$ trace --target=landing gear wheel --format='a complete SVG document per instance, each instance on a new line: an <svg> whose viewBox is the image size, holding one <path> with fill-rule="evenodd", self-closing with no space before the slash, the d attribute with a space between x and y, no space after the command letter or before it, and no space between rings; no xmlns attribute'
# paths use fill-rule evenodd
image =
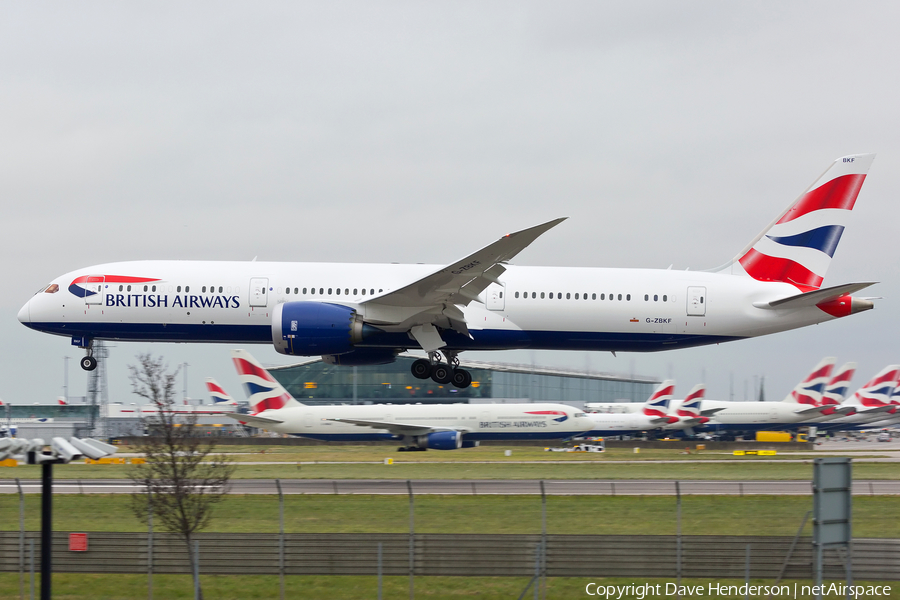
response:
<svg viewBox="0 0 900 600"><path fill-rule="evenodd" d="M453 372L449 366L444 364L438 364L433 367L431 374L431 377L433 381L439 384L446 384L450 382L453 376Z"/></svg>
<svg viewBox="0 0 900 600"><path fill-rule="evenodd" d="M405 447L399 447L397 451L399 452L403 452L407 451L407 448Z"/></svg>
<svg viewBox="0 0 900 600"><path fill-rule="evenodd" d="M431 374L432 366L429 360L425 359L417 359L412 364L410 369L413 376L418 379L428 379Z"/></svg>
<svg viewBox="0 0 900 600"><path fill-rule="evenodd" d="M81 359L80 364L83 370L88 371L92 371L96 369L97 365L97 361L94 357L90 356L86 356Z"/></svg>
<svg viewBox="0 0 900 600"><path fill-rule="evenodd" d="M453 372L451 382L457 389L464 389L469 387L472 382L471 374L466 369L454 369Z"/></svg>

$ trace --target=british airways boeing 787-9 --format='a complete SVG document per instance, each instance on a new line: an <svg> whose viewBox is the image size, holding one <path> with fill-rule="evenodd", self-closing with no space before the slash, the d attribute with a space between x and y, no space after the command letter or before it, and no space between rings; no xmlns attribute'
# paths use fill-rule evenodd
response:
<svg viewBox="0 0 900 600"><path fill-rule="evenodd" d="M656 351L705 345L780 332L846 316L872 308L872 300L851 295L872 283L852 283L823 288L822 282L874 157L873 153L841 157L729 263L709 271L514 266L508 262L540 236L563 221L559 218L509 235L449 265L172 261L119 262L92 266L62 275L40 290L21 309L17 318L31 329L68 337L87 352L81 363L86 371L97 367L91 348L94 340L245 343L273 344L279 353L297 356L322 356L330 363L348 365L388 363L402 350L421 349L429 356L413 363L413 375L462 388L472 382L468 372L458 367L458 353L468 350L535 349L617 351Z"/></svg>

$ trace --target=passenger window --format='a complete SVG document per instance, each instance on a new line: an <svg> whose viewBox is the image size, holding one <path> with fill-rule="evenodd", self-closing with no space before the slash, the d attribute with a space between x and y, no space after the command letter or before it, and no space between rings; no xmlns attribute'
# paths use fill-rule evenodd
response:
<svg viewBox="0 0 900 600"><path fill-rule="evenodd" d="M302 292L305 296L307 293L308 288L303 288L302 291Z"/></svg>
<svg viewBox="0 0 900 600"><path fill-rule="evenodd" d="M320 295L324 294L324 288L319 288L319 293Z"/></svg>
<svg viewBox="0 0 900 600"><path fill-rule="evenodd" d="M575 298L577 301L580 297L579 293L575 293Z"/></svg>
<svg viewBox="0 0 900 600"><path fill-rule="evenodd" d="M600 297L601 300L605 300L605 294L602 293Z"/></svg>
<svg viewBox="0 0 900 600"><path fill-rule="evenodd" d="M658 295L654 295L654 301L658 301Z"/></svg>
<svg viewBox="0 0 900 600"><path fill-rule="evenodd" d="M176 292L180 293L181 291L181 286L177 286L176 291ZM121 285L120 288L120 292L122 288L122 286Z"/></svg>
<svg viewBox="0 0 900 600"><path fill-rule="evenodd" d="M535 293L537 292L532 292L531 295L532 299L535 299L537 294Z"/></svg>
<svg viewBox="0 0 900 600"><path fill-rule="evenodd" d="M630 301L631 300L631 296L632 295L628 294L626 296L626 301Z"/></svg>
<svg viewBox="0 0 900 600"><path fill-rule="evenodd" d="M185 293L189 293L190 289L190 287L189 286L185 286Z"/></svg>
<svg viewBox="0 0 900 600"><path fill-rule="evenodd" d="M353 293L353 295L357 295L358 293L358 289L356 288L354 288Z"/></svg>
<svg viewBox="0 0 900 600"><path fill-rule="evenodd" d="M644 299L645 301L649 301L649 295L645 294Z"/></svg>
<svg viewBox="0 0 900 600"><path fill-rule="evenodd" d="M519 298L520 294L518 291L516 292L515 292L514 296L515 298Z"/></svg>
<svg viewBox="0 0 900 600"><path fill-rule="evenodd" d="M223 291L223 287L221 286L219 286L218 291L220 293L224 292ZM296 294L296 289L295 292Z"/></svg>
<svg viewBox="0 0 900 600"><path fill-rule="evenodd" d="M364 287L361 291L363 296L367 295L366 294L366 290Z"/></svg>
<svg viewBox="0 0 900 600"><path fill-rule="evenodd" d="M286 288L285 290L285 294L290 294L290 288Z"/></svg>
<svg viewBox="0 0 900 600"><path fill-rule="evenodd" d="M123 285L119 285L119 290L120 292L123 291Z"/></svg>
<svg viewBox="0 0 900 600"><path fill-rule="evenodd" d="M555 293L551 292L549 294L549 299L554 299L554 294Z"/></svg>
<svg viewBox="0 0 900 600"><path fill-rule="evenodd" d="M571 293L567 293L566 295L566 299L571 299Z"/></svg>
<svg viewBox="0 0 900 600"><path fill-rule="evenodd" d="M345 288L344 293L345 295L349 295L349 288Z"/></svg>
<svg viewBox="0 0 900 600"><path fill-rule="evenodd" d="M152 291L155 292L156 292L156 285L152 286Z"/></svg>
<svg viewBox="0 0 900 600"><path fill-rule="evenodd" d="M543 299L544 299L545 295L544 292L541 292L540 294L540 298Z"/></svg>
<svg viewBox="0 0 900 600"><path fill-rule="evenodd" d="M336 291L336 295L340 295L341 293L341 292L340 288L337 288Z"/></svg>
<svg viewBox="0 0 900 600"><path fill-rule="evenodd" d="M592 296L592 300L596 300L597 298L597 297L596 293L593 293Z"/></svg>
<svg viewBox="0 0 900 600"><path fill-rule="evenodd" d="M331 295L332 295L333 291L333 288L328 288L328 294Z"/></svg>
<svg viewBox="0 0 900 600"><path fill-rule="evenodd" d="M663 295L663 301L666 302L667 300L667 295Z"/></svg>
<svg viewBox="0 0 900 600"><path fill-rule="evenodd" d="M205 293L206 291L206 286L203 286L201 290L201 293Z"/></svg>

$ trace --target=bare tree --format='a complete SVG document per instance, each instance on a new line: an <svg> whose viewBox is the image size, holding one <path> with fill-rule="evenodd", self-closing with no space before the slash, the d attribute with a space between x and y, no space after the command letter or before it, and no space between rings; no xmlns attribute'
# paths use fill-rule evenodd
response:
<svg viewBox="0 0 900 600"><path fill-rule="evenodd" d="M190 560L192 574L197 572L192 546L193 536L209 524L214 505L223 500L235 468L228 457L214 453L215 444L212 438L199 438L194 435L194 426L197 420L196 414L188 413L186 417L178 418L173 409L175 404L175 380L180 369L170 370L162 357L155 358L150 353L137 355L138 365L129 365L129 375L134 393L148 401L157 410L148 423L149 435L142 437L137 449L144 454L146 462L132 466L129 473L131 480L142 490L131 495L131 510L142 523L147 523L149 508L164 530L179 535L185 543ZM195 580L195 585L199 590L199 581Z"/></svg>

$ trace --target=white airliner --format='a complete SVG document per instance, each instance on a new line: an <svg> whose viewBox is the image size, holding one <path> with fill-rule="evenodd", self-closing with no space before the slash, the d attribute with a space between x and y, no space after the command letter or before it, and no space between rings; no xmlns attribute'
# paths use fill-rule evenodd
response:
<svg viewBox="0 0 900 600"><path fill-rule="evenodd" d="M462 388L471 384L471 374L459 368L458 353L468 350L536 349L606 351L657 351L705 345L775 333L844 317L874 307L871 299L851 296L872 283L853 283L821 288L822 282L875 155L863 154L838 158L807 190L729 262L710 271L510 266L509 261L544 233L565 219L557 219L511 234L449 265L164 261L121 262L90 266L58 277L31 298L18 313L19 320L31 329L71 338L72 344L87 350L80 365L88 371L97 367L91 348L94 340L247 343L273 344L278 353L297 356L321 356L331 364L354 365L389 363L402 350L421 349L429 356L413 363L413 375Z"/></svg>
<svg viewBox="0 0 900 600"><path fill-rule="evenodd" d="M588 418L593 422L593 428L584 436L606 436L630 434L654 430L670 424L678 422L678 418L668 414L669 406L674 390L675 381L667 380L661 383L651 395L641 408L640 412L616 413L609 412L587 413Z"/></svg>
<svg viewBox="0 0 900 600"><path fill-rule="evenodd" d="M781 402L736 402L708 400L703 401L703 411L719 409L704 426L704 431L712 430L718 432L754 431L772 429L778 430L796 427L800 424L821 415L828 407L821 404L822 393L829 380L835 361L835 357L828 357L821 360L805 378Z"/></svg>
<svg viewBox="0 0 900 600"><path fill-rule="evenodd" d="M900 380L900 365L895 364L886 366L880 371L868 382L842 403L841 407L851 407L853 411L849 414L824 423L818 424L820 430L835 431L871 428L871 424L890 418L897 413L898 406L892 403L892 395Z"/></svg>
<svg viewBox="0 0 900 600"><path fill-rule="evenodd" d="M403 440L401 450L450 450L477 446L481 440L545 440L564 439L584 434L594 424L583 412L567 405L548 403L498 404L432 404L322 405L318 406L304 405L296 400L245 350L234 350L231 355L249 400L253 414L228 414L231 418L255 427L297 436L327 441Z"/></svg>

